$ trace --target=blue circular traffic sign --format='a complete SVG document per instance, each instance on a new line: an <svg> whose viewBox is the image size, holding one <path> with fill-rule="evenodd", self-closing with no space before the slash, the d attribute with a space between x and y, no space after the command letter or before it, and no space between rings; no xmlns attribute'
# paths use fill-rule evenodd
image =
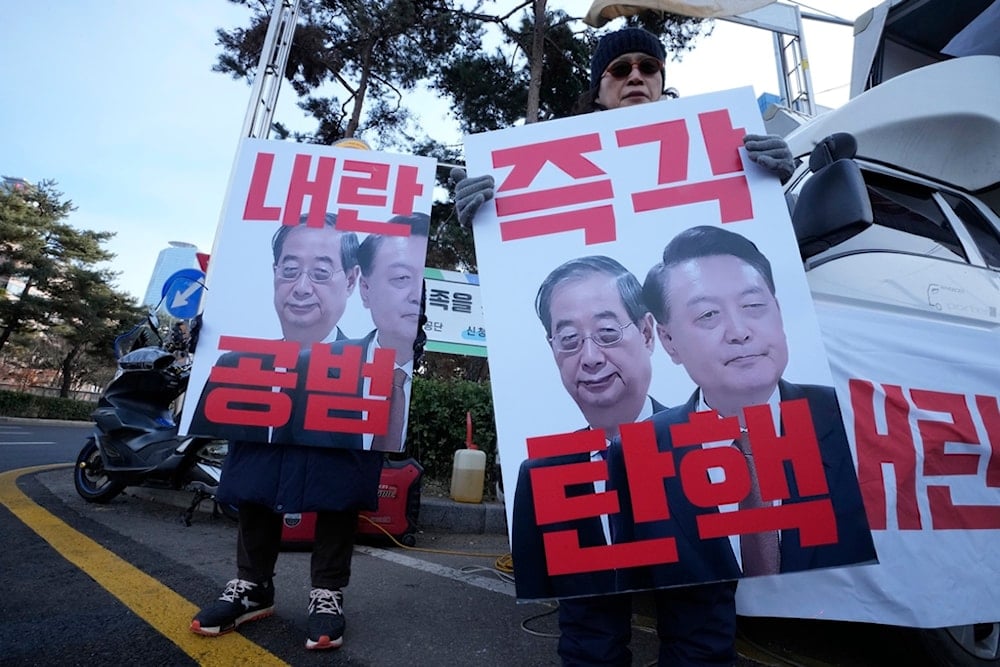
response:
<svg viewBox="0 0 1000 667"><path fill-rule="evenodd" d="M204 289L204 282L205 274L197 269L190 268L180 270L171 275L164 283L161 293L167 312L173 316L182 319L192 318L197 314Z"/></svg>

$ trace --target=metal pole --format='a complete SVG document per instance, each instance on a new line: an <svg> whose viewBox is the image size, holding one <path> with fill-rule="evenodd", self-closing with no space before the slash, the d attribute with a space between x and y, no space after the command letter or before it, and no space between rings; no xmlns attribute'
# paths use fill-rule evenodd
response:
<svg viewBox="0 0 1000 667"><path fill-rule="evenodd" d="M269 22L262 51L252 87L250 100L240 137L259 138L268 138L281 82L287 62L297 20L299 0L276 0L274 9Z"/></svg>

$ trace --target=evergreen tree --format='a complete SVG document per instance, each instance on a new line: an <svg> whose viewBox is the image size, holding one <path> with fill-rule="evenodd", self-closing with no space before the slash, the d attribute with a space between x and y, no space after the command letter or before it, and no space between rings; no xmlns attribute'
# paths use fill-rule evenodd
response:
<svg viewBox="0 0 1000 667"><path fill-rule="evenodd" d="M62 201L62 193L56 190L54 182L46 181L24 191L0 191L0 275L5 281L12 277L24 282L24 288L16 298L0 299L0 351L14 332L38 330L51 324L58 315L52 308L52 297L69 289L68 275L74 267L87 266L111 259L112 255L100 245L112 237L114 233L79 230L63 221L75 207L69 200Z"/></svg>
<svg viewBox="0 0 1000 667"><path fill-rule="evenodd" d="M495 25L504 39L494 51L457 50L435 80L436 89L451 100L463 132L470 133L499 129L519 123L571 116L576 100L586 91L589 83L589 63L599 35L591 30L575 31L580 22L559 9L544 13L545 0L535 0L518 6L523 12L514 11L501 15L475 14L483 23ZM694 46L696 38L711 31L711 22L662 12L645 11L608 30L620 29L623 25L640 26L660 36L671 58L677 60ZM541 58L541 74L533 72L532 66ZM538 17L544 17L541 31L534 30ZM537 104L529 101L534 93L537 97Z"/></svg>
<svg viewBox="0 0 1000 667"><path fill-rule="evenodd" d="M293 136L296 140L329 144L341 138L360 136L379 148L404 146L412 133L407 95L439 69L454 49L478 48L478 25L456 10L457 0L300 0L299 17L284 75L301 99L299 106L318 121L315 132L293 133L278 125L278 136ZM249 27L217 31L223 51L214 70L251 79L258 64L273 4L269 2L254 8Z"/></svg>
<svg viewBox="0 0 1000 667"><path fill-rule="evenodd" d="M344 137L361 136L376 148L405 150L439 160L438 185L450 193L449 165L464 163L460 146L446 144L435 127L413 128L406 96L420 84L429 85L447 101L463 132L476 133L534 121L568 116L589 83L589 60L598 38L591 29L580 30L581 22L561 11L546 11L546 0L524 0L497 14L484 13L482 1L472 5L455 0L301 0L300 15L284 76L301 99L299 106L318 122L313 132L295 133L277 124L277 137L328 144ZM476 262L471 232L458 224L451 199L434 204L427 264L437 268L476 272ZM214 70L251 80L257 66L273 4L267 1L254 10L248 28L217 31L223 51ZM647 12L627 20L630 25L641 25L661 36L676 60L711 23L662 13ZM485 360L431 354L424 362L434 376L484 379L489 374ZM500 45L489 49L483 46L484 30L491 25L503 36Z"/></svg>
<svg viewBox="0 0 1000 667"><path fill-rule="evenodd" d="M51 309L59 321L50 328L50 338L57 339L58 368L60 372L60 396L68 397L72 386L94 370L94 366L115 367L113 340L120 333L144 317L144 312L135 302L133 297L117 291L110 286L115 276L110 272L75 266L66 271L65 288L51 298Z"/></svg>

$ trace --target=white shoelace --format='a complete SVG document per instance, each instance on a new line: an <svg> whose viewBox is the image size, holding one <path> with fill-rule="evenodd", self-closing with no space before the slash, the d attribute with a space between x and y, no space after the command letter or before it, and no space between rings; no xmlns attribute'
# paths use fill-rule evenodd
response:
<svg viewBox="0 0 1000 667"><path fill-rule="evenodd" d="M335 591L327 589L318 588L311 590L310 594L309 613L319 613L343 615L342 603L343 595L341 591Z"/></svg>
<svg viewBox="0 0 1000 667"><path fill-rule="evenodd" d="M246 580L238 579L234 579L227 582L226 587L219 599L229 602L234 602L245 593L258 586L256 583Z"/></svg>

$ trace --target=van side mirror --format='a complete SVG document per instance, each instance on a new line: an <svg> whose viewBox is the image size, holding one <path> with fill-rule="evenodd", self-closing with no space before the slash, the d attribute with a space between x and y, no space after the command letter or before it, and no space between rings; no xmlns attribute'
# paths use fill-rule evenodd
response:
<svg viewBox="0 0 1000 667"><path fill-rule="evenodd" d="M858 164L853 160L857 147L854 137L846 133L839 133L826 138L816 146L809 158L810 170L814 172L798 194L792 214L792 223L803 260L833 247L854 236L873 224L874 218L870 199Z"/></svg>

